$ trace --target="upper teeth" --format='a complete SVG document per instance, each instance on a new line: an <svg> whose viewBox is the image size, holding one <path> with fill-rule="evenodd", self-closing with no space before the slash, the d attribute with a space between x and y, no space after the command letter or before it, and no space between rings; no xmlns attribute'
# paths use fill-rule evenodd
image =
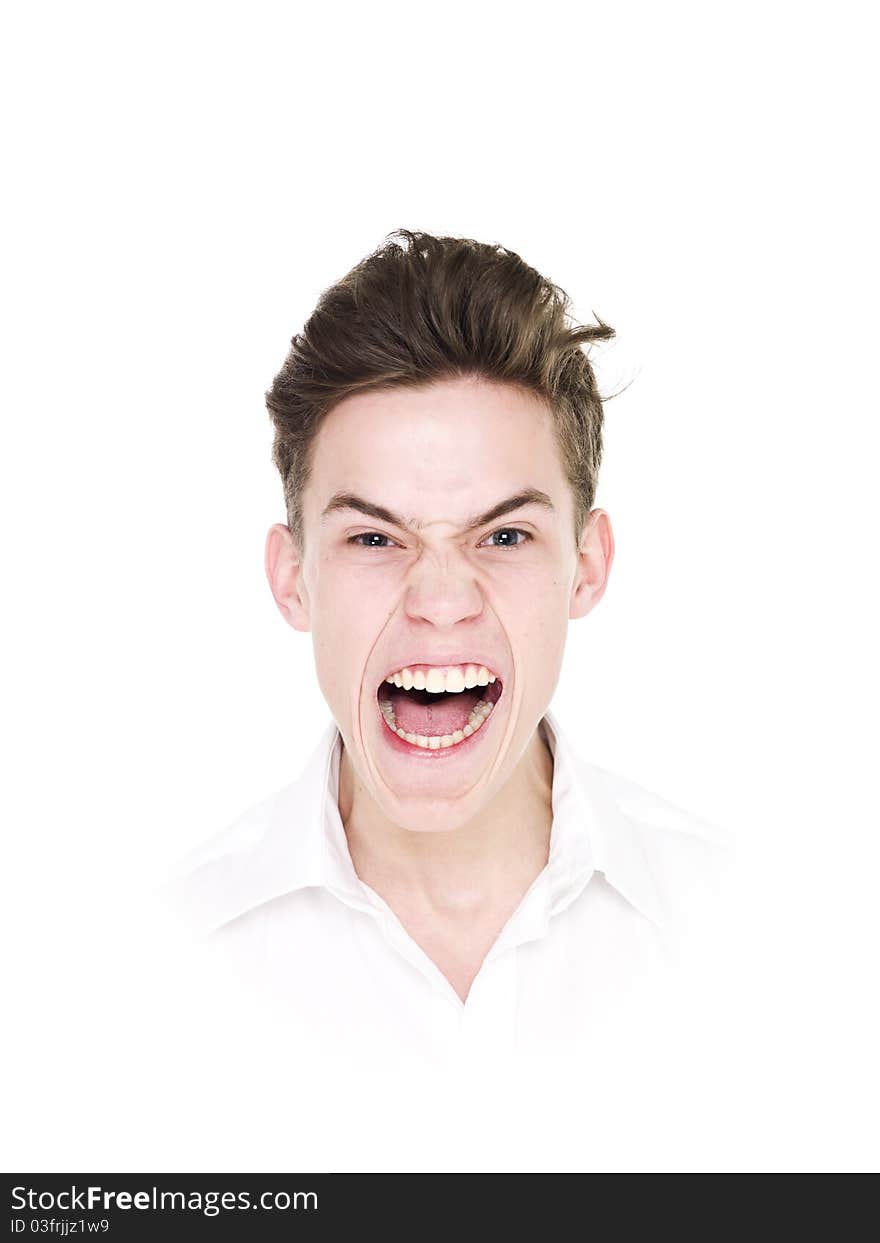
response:
<svg viewBox="0 0 880 1243"><path fill-rule="evenodd" d="M449 692L458 692L478 686L485 686L496 681L496 675L490 672L486 666L467 665L434 667L426 666L406 667L386 677L385 681L400 688L422 690L434 693Z"/></svg>

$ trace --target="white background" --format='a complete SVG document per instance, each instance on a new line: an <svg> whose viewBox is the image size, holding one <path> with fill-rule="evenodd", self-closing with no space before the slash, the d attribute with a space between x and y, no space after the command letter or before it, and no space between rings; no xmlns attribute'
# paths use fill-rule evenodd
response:
<svg viewBox="0 0 880 1243"><path fill-rule="evenodd" d="M375 1168L874 1168L877 890L876 713L877 242L875 53L865 4L486 4L321 6L177 3L30 5L6 9L0 46L4 125L3 266L3 828L8 1067L8 1170ZM238 1067L260 1065L272 1097L270 1038L244 1021L234 1053L186 1039L162 1010L125 1022L131 997L159 996L147 975L149 925L129 916L177 856L296 775L328 713L314 677L310 640L282 623L263 579L264 532L284 515L263 395L320 292L398 226L499 241L563 286L582 320L597 312L619 336L593 355L606 405L606 454L597 502L611 514L618 548L608 591L596 612L574 624L554 708L584 755L735 831L745 868L739 932L768 968L759 980L742 970L742 1033L701 1056L716 1083L739 1061L756 1113L734 1119L706 1106L705 1085L681 1079L675 1108L646 1096L615 1115L628 1067L606 1068L604 1115L565 1095L508 1084L479 1116L417 1108L404 1128L353 1052L343 1099L332 1067L302 1074L297 1117L249 1089ZM134 922L145 944L134 954L121 930Z"/></svg>

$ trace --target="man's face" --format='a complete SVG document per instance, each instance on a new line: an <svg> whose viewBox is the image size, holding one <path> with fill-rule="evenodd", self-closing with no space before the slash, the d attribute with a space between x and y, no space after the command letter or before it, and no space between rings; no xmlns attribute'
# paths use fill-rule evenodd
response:
<svg viewBox="0 0 880 1243"><path fill-rule="evenodd" d="M559 677L569 619L586 613L601 596L614 552L610 524L604 511L593 510L578 550L573 539L573 497L561 466L551 412L537 397L510 386L471 378L437 383L428 388L358 394L344 400L324 419L313 447L313 472L303 499L306 556L301 564L286 526L273 526L267 544L267 570L278 605L295 629L311 630L319 684L341 732L359 789L370 796L394 824L414 830L452 829L473 820L514 774L553 695ZM549 499L549 504L534 500L472 527L473 520L528 489ZM455 687L475 680L469 665L495 676L487 685ZM454 667L448 689L438 695L435 667L444 676ZM388 512L381 517L357 509L361 501ZM386 679L406 669L399 688ZM474 726L489 701L494 705L479 727Z"/></svg>

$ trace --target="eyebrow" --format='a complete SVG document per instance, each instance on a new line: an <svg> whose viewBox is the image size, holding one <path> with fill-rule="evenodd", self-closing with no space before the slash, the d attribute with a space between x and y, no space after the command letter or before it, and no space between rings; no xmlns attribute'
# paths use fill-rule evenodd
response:
<svg viewBox="0 0 880 1243"><path fill-rule="evenodd" d="M334 511L353 510L372 518L403 529L418 531L425 525L419 521L408 522L385 507L366 500L350 492L341 491L334 494L320 515L323 523ZM463 530L470 531L492 522L505 515L529 505L540 505L555 510L550 497L544 492L532 487L527 487L510 497L495 504L487 511L469 520Z"/></svg>

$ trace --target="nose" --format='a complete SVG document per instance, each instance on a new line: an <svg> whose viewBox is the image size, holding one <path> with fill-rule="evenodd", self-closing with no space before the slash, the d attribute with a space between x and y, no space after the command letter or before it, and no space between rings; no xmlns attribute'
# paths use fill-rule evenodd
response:
<svg viewBox="0 0 880 1243"><path fill-rule="evenodd" d="M483 607L482 593L470 567L460 562L453 562L452 558L422 558L413 571L406 589L405 606L409 619L428 621L439 627L449 627L479 616Z"/></svg>

